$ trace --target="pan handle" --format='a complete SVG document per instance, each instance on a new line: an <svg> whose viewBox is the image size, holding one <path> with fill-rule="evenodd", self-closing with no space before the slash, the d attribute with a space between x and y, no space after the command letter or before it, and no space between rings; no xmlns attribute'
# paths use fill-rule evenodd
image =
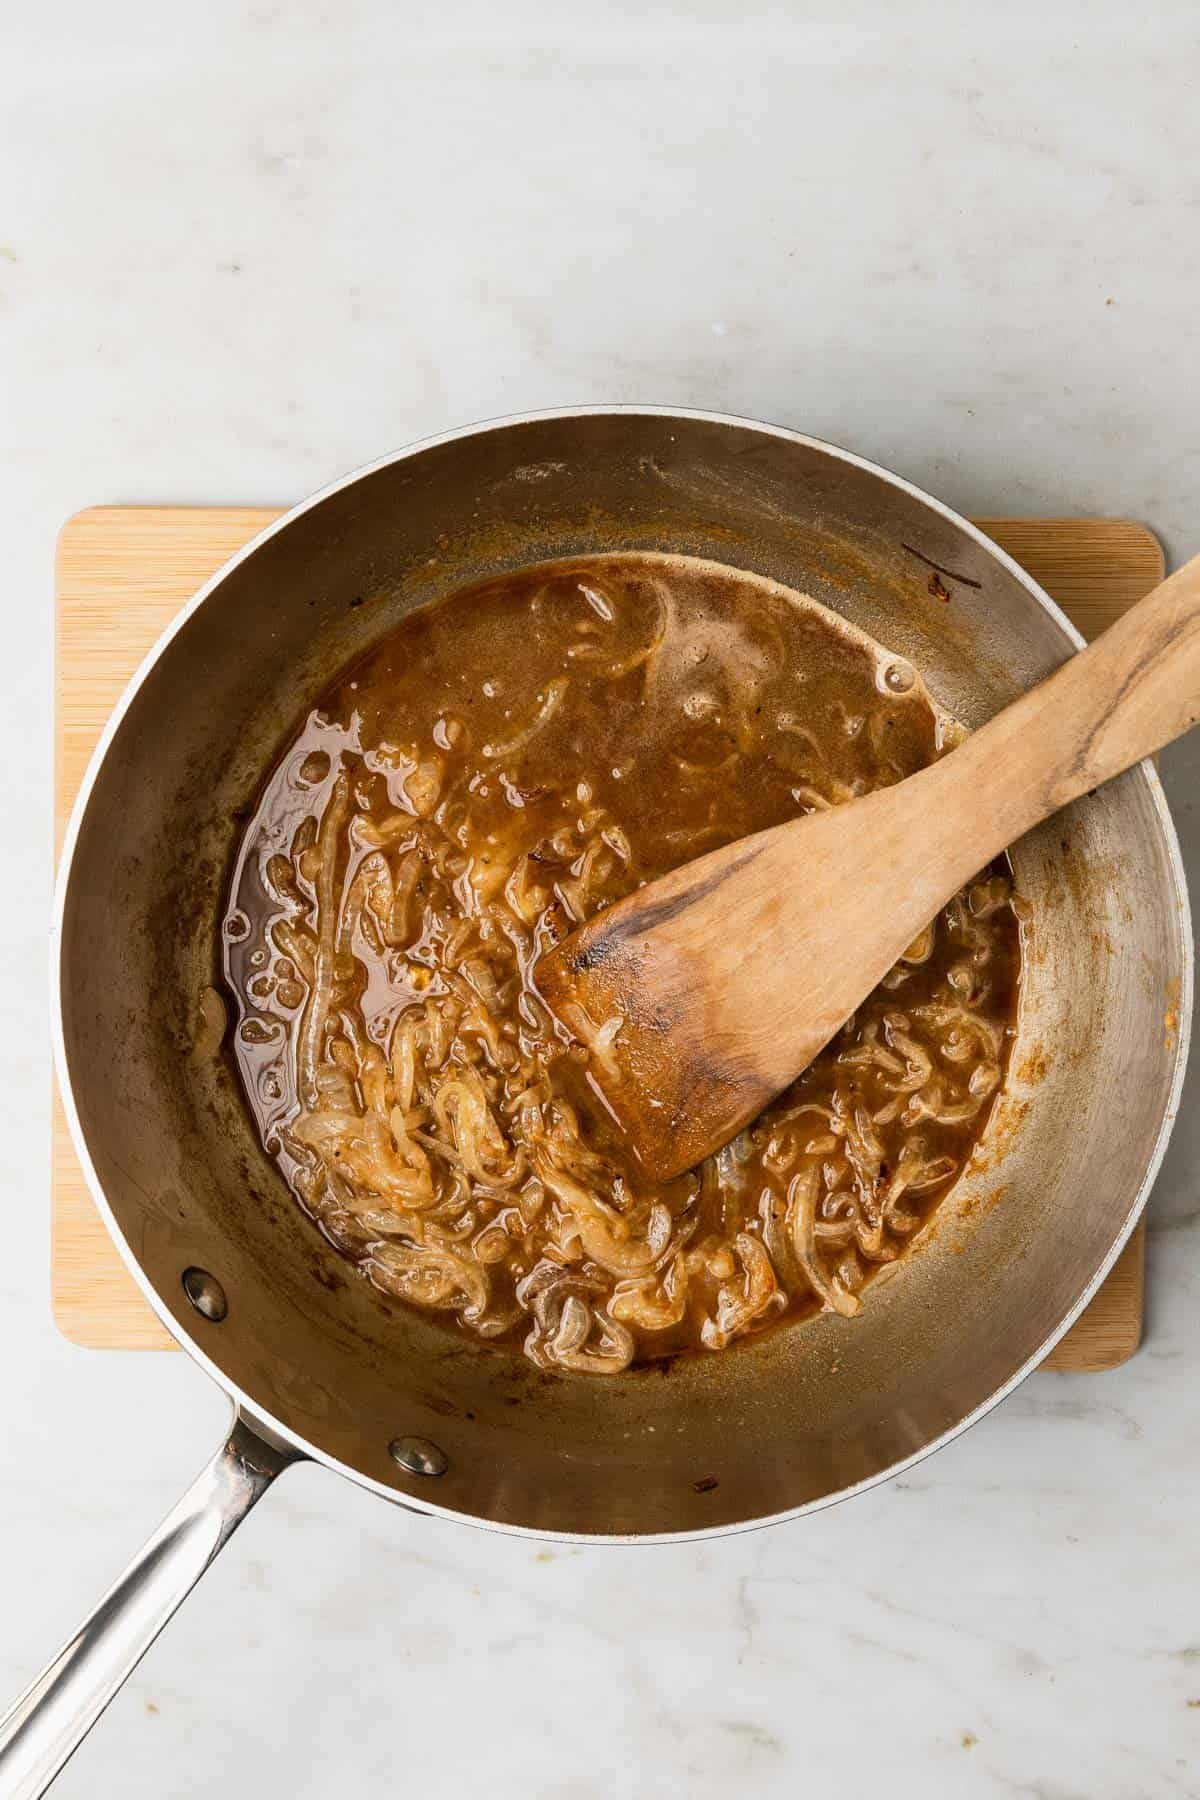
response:
<svg viewBox="0 0 1200 1800"><path fill-rule="evenodd" d="M242 1519L279 1474L298 1454L269 1445L238 1413L225 1443L86 1621L0 1722L0 1793L8 1800L33 1800L42 1795Z"/></svg>

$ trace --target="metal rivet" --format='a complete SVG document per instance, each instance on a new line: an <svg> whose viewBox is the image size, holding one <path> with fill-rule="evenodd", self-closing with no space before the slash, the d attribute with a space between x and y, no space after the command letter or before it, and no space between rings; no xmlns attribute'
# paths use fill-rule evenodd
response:
<svg viewBox="0 0 1200 1800"><path fill-rule="evenodd" d="M224 1290L214 1276L199 1267L193 1266L185 1270L182 1277L182 1284L187 1298L196 1311L212 1323L221 1322L227 1316L228 1304Z"/></svg>
<svg viewBox="0 0 1200 1800"><path fill-rule="evenodd" d="M448 1467L448 1458L440 1447L428 1439L414 1436L403 1436L392 1440L388 1446L389 1454L399 1467L409 1474L436 1477L443 1475Z"/></svg>
<svg viewBox="0 0 1200 1800"><path fill-rule="evenodd" d="M906 693L913 687L915 680L914 671L906 664L896 662L889 665L884 674L885 685L891 691L897 693Z"/></svg>

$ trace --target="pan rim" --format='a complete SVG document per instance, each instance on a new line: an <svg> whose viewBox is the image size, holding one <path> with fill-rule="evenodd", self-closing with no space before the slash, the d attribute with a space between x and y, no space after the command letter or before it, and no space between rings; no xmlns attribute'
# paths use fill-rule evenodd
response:
<svg viewBox="0 0 1200 1800"><path fill-rule="evenodd" d="M772 436L821 453L877 477L960 529L1018 581L1078 650L1087 641L1033 578L982 530L937 498L883 466L825 440L778 425L705 409L629 403L550 408L502 415L415 440L336 479L281 514L223 564L179 612L139 664L111 714L91 756L71 810L56 875L50 942L51 1027L55 1073L73 1144L90 1193L127 1269L165 1329L228 1396L236 1412L291 1447L300 1459L319 1463L388 1501L431 1516L531 1540L586 1545L672 1544L741 1533L808 1516L865 1492L910 1469L967 1431L1017 1388L1075 1323L1117 1260L1144 1209L1163 1159L1178 1111L1190 1043L1193 1004L1194 944L1185 873L1177 836L1158 774L1150 760L1136 765L1155 810L1180 918L1181 992L1171 1080L1151 1156L1129 1210L1108 1252L1072 1307L1027 1360L1007 1380L953 1426L911 1454L857 1483L797 1506L763 1516L676 1532L606 1533L560 1531L486 1519L386 1485L335 1458L262 1409L231 1381L169 1310L118 1226L90 1155L77 1108L66 1049L61 972L62 926L75 851L90 797L109 750L137 694L171 642L229 575L269 540L328 499L381 470L432 449L482 434L546 420L630 416L699 421Z"/></svg>

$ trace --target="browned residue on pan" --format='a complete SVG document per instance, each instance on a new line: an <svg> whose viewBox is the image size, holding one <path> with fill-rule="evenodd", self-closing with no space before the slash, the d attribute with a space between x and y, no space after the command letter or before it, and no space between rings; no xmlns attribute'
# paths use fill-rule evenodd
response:
<svg viewBox="0 0 1200 1800"><path fill-rule="evenodd" d="M1007 1155L1018 1137L1032 1104L1031 1100L1017 1097L1012 1091L1003 1093L993 1113L985 1136L976 1146L964 1172L966 1176L980 1176L996 1168ZM1029 1079L1023 1066L1017 1078L1024 1081ZM964 1216L964 1207L958 1207L954 1217Z"/></svg>

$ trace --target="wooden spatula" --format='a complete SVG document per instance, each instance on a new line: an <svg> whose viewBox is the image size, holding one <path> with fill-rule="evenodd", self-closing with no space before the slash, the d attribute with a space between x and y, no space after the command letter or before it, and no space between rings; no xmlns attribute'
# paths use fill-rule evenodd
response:
<svg viewBox="0 0 1200 1800"><path fill-rule="evenodd" d="M1197 556L1092 643L935 764L892 787L737 841L645 886L588 922L539 961L534 978L547 1004L572 1034L592 1048L592 1076L649 1174L662 1180L690 1167L726 1142L807 1066L943 905L967 880L1031 827L1191 728L1200 718L1200 563Z"/></svg>

